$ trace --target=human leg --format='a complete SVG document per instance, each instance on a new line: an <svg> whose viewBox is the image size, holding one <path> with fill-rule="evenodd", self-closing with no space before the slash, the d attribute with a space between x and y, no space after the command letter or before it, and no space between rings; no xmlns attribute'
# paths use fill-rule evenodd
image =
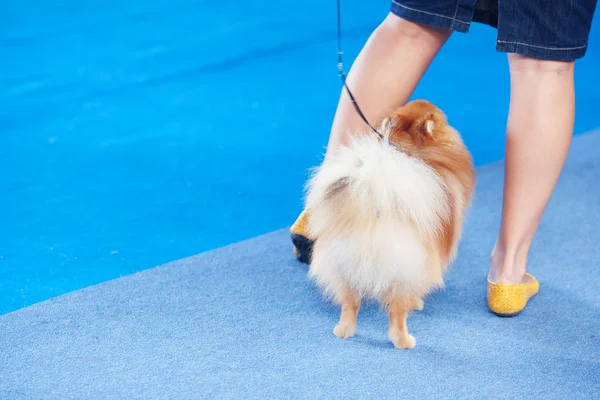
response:
<svg viewBox="0 0 600 400"><path fill-rule="evenodd" d="M488 305L491 311L502 316L517 315L525 306L529 298L537 293L539 285L536 279L526 272L529 251L536 232L565 162L571 141L575 109L574 76L575 61L586 54L587 42L596 5L596 0L583 0L576 2L561 0L550 3L539 1L522 2L517 0L499 0L499 11L497 50L508 53L511 82L511 94L507 129L504 189L501 224L496 243L492 253L488 279Z"/></svg>
<svg viewBox="0 0 600 400"><path fill-rule="evenodd" d="M565 161L571 140L574 120L574 62L540 60L515 54L509 54L509 62L511 78L511 95L507 128L505 178L501 225L496 245L493 252L490 273L490 279L495 282L520 283L526 273L527 256L544 211L556 184Z"/></svg>

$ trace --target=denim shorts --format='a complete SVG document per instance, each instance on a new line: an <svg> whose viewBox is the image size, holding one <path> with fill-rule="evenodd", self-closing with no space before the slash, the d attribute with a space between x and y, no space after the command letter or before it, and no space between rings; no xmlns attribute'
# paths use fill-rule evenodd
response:
<svg viewBox="0 0 600 400"><path fill-rule="evenodd" d="M587 49L588 39L597 0L392 0L391 12L401 18L417 23L467 33L472 22L485 24L497 29L496 51L514 53L538 59L548 60L571 61L583 57Z"/></svg>

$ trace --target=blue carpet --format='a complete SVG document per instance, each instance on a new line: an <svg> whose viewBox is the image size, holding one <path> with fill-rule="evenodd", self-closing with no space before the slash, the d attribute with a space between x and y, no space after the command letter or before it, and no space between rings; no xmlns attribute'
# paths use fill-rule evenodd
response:
<svg viewBox="0 0 600 400"><path fill-rule="evenodd" d="M600 225L600 133L576 137L565 169L533 247L529 268L541 282L541 290L521 315L505 320L488 313L485 300L485 281L489 255L498 225L502 183L502 163L495 163L479 169L477 198L469 216L458 259L447 278L447 289L427 298L424 310L409 317L410 330L417 338L417 348L411 351L395 350L386 339L386 316L371 304L360 312L357 337L344 342L330 333L338 316L335 308L324 302L306 278L306 268L293 259L286 229L68 294L0 317L0 399L284 399L346 398L359 399L600 399L600 248L598 244Z"/></svg>
<svg viewBox="0 0 600 400"><path fill-rule="evenodd" d="M289 2L166 0L36 0L4 1L0 15L0 206L0 314L77 289L282 228L293 222L301 208L300 196L307 168L315 164L325 144L341 86L336 68L335 1L309 0L292 9ZM414 97L426 97L442 107L462 133L478 165L501 159L509 90L506 56L495 52L495 30L475 24L468 35L455 34L431 67ZM577 65L577 133L597 128L600 87L597 83L600 54L599 27L595 26L590 39L590 51ZM369 35L389 9L389 1L342 0L346 69Z"/></svg>

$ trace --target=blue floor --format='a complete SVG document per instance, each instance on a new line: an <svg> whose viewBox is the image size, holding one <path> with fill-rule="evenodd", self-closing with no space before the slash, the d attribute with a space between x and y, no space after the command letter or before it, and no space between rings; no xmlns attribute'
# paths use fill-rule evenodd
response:
<svg viewBox="0 0 600 400"><path fill-rule="evenodd" d="M530 269L542 286L521 315L507 320L490 314L485 301L487 263L499 220L502 189L502 162L479 168L477 198L468 218L458 260L447 275L447 288L426 298L424 311L411 314L408 327L418 340L415 350L395 350L386 338L386 317L376 306L366 305L359 315L357 336L344 342L330 333L338 316L337 309L324 302L306 276L306 267L293 259L287 229L49 300L0 317L0 399L358 399L541 399L588 400L600 398L600 251L597 234L600 229L600 185L600 132L576 137L566 168L544 219L531 254Z"/></svg>
<svg viewBox="0 0 600 400"><path fill-rule="evenodd" d="M5 3L0 14L0 374L0 399L263 399L267 398L600 399L600 251L598 247L600 224L600 132L578 135L600 128L598 70L600 63L600 13L596 14L588 55L577 64L576 138L567 165L532 249L530 268L541 282L541 291L519 317L505 320L490 315L485 304L485 274L500 216L502 172L503 142L509 91L506 57L494 51L494 30L474 24L469 35L454 34L414 94L439 104L463 135L479 167L477 198L468 218L459 258L447 276L447 289L427 298L424 311L411 315L408 326L417 339L416 350L396 351L386 340L386 316L371 304L361 310L357 337L343 342L331 334L338 310L323 301L306 276L306 267L293 258L287 230L301 208L301 192L307 169L316 164L326 142L340 87L336 69L335 1L307 0L293 10L289 2L212 2L200 0L22 1ZM342 0L346 69L389 8L389 1ZM248 238L253 239L188 258L183 258Z"/></svg>
<svg viewBox="0 0 600 400"><path fill-rule="evenodd" d="M0 315L61 294L291 225L301 207L300 195L307 168L316 164L325 143L341 85L336 71L335 2L310 0L292 10L288 2L218 2L183 0L23 1L6 2L0 14L0 231ZM508 97L508 79L505 55L494 52L494 30L476 24L469 35L455 34L434 64L414 96L429 98L443 108L463 134L479 165L501 158ZM577 65L577 134L600 126L596 108L600 101L597 68L600 61L599 27L594 27L588 56ZM387 13L389 1L343 0L344 43L347 69L371 31Z"/></svg>

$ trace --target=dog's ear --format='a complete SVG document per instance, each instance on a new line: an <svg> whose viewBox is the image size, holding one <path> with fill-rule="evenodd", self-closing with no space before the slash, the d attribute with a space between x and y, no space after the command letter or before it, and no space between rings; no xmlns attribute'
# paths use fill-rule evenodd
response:
<svg viewBox="0 0 600 400"><path fill-rule="evenodd" d="M397 113L384 119L381 125L382 129L390 133L390 135L398 134L409 129L412 122L409 118L401 114Z"/></svg>
<svg viewBox="0 0 600 400"><path fill-rule="evenodd" d="M419 118L414 121L411 128L420 134L426 137L433 137L437 127L437 124L434 118L434 115L426 115Z"/></svg>
<svg viewBox="0 0 600 400"><path fill-rule="evenodd" d="M429 136L433 135L433 133L436 127L436 125L433 119L427 119L425 123L425 130L428 136L429 134Z"/></svg>

